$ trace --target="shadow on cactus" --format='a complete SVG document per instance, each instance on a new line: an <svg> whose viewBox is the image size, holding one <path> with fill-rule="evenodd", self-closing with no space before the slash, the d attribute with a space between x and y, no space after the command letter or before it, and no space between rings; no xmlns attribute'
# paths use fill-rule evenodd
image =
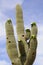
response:
<svg viewBox="0 0 43 65"><path fill-rule="evenodd" d="M10 19L6 21L8 22L5 23L6 35L6 49L9 57L11 61L12 65L33 65L33 61L34 62L36 57L37 43L37 26L35 22L34 21L31 25L31 31L30 29L26 29L26 31L24 28L23 15L22 9L20 5L17 5L16 8L16 28L18 39L18 50L17 47L16 42L14 34L13 25L11 20ZM10 41L10 42L9 43L9 41ZM18 51L19 51L19 52L18 53Z"/></svg>

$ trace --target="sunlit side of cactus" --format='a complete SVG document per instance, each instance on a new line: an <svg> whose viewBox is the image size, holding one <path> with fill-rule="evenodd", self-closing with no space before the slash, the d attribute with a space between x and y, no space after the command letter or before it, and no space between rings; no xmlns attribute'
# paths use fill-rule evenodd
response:
<svg viewBox="0 0 43 65"><path fill-rule="evenodd" d="M9 56L12 63L12 65L20 65L21 64L19 59L18 56L17 48L15 39L14 35L13 24L12 26L12 21L10 19L6 21L8 22L5 23L6 33L6 48L8 55Z"/></svg>

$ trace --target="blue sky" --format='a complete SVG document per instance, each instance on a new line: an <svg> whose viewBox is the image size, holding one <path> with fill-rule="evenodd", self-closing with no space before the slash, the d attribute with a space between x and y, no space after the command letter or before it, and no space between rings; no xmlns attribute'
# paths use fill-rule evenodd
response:
<svg viewBox="0 0 43 65"><path fill-rule="evenodd" d="M38 37L38 41L37 54L36 59L33 65L43 65L43 42L42 44L43 40L43 37L42 39L43 36L42 37L43 34L43 0L0 0L0 65L11 65L11 62L7 54L6 49L6 40L5 27L5 23L7 20L7 19L11 18L13 24L15 35L17 38L16 31L16 20L15 7L18 3L19 4L22 6L23 12L23 16L24 24L25 28L31 28L30 25L34 20L37 24L38 28L38 35L37 39Z"/></svg>

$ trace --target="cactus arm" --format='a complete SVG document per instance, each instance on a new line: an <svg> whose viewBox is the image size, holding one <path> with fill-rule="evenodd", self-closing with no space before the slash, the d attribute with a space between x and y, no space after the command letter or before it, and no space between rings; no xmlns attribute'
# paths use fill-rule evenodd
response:
<svg viewBox="0 0 43 65"><path fill-rule="evenodd" d="M27 41L28 48L29 50L30 46L30 39L31 33L30 29L26 29L25 32L26 30L25 39L26 43Z"/></svg>
<svg viewBox="0 0 43 65"><path fill-rule="evenodd" d="M25 49L22 41L18 41L19 44L18 44L21 56L26 56Z"/></svg>
<svg viewBox="0 0 43 65"><path fill-rule="evenodd" d="M26 34L25 38L26 40L30 39L31 32L30 29L26 29Z"/></svg>
<svg viewBox="0 0 43 65"><path fill-rule="evenodd" d="M31 25L31 33L30 42L30 46L26 60L25 64L23 65L33 65L33 63L35 60L36 56L37 44L37 27L36 23L33 22Z"/></svg>
<svg viewBox="0 0 43 65"><path fill-rule="evenodd" d="M25 35L24 28L23 15L22 9L20 5L17 5L16 8L16 26L18 38L18 42L19 40L23 42L22 45L23 43L24 47L28 45L24 43L26 43L24 37ZM17 44L21 46L20 44L22 43L18 44L20 43ZM26 48L25 50L27 50ZM24 49L24 48L23 47L23 49Z"/></svg>
<svg viewBox="0 0 43 65"><path fill-rule="evenodd" d="M24 63L26 59L26 54L24 46L22 41L18 41L19 45L18 44L19 48L19 49L21 56L20 55L21 64L24 65Z"/></svg>
<svg viewBox="0 0 43 65"><path fill-rule="evenodd" d="M23 15L22 9L20 5L17 5L16 8L16 27L18 38L18 45L20 57L20 59L22 63L22 65L24 65L25 60L27 59L26 58L26 57L28 46L25 40L25 35L24 28ZM24 59L24 57L25 59L24 61Z"/></svg>
<svg viewBox="0 0 43 65"><path fill-rule="evenodd" d="M32 65L36 57L36 53L37 45L37 40L35 36L33 36L35 37L31 36L30 43L30 49L29 49L26 61L24 65Z"/></svg>
<svg viewBox="0 0 43 65"><path fill-rule="evenodd" d="M12 63L12 65L13 65L17 64L18 60L17 57L18 59L18 55L16 43L14 35L13 26L11 20L7 20L6 24L5 22L6 34L6 47L8 55ZM16 61L17 61L17 62L16 63ZM20 64L19 63L19 65L20 65Z"/></svg>
<svg viewBox="0 0 43 65"><path fill-rule="evenodd" d="M37 26L35 22L34 21L31 25L31 35L35 35L37 38L37 35L38 31Z"/></svg>
<svg viewBox="0 0 43 65"><path fill-rule="evenodd" d="M22 9L20 5L17 5L16 8L16 24L17 34L20 40L20 36L24 35L24 26L23 20L23 16L22 12L23 14Z"/></svg>

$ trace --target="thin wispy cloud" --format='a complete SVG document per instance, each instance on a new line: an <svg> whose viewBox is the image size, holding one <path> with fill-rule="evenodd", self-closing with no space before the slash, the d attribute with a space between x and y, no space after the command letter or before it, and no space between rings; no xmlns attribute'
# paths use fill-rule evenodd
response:
<svg viewBox="0 0 43 65"><path fill-rule="evenodd" d="M0 8L3 9L10 9L14 8L17 4L21 4L20 5L22 4L24 0L1 0L1 4Z"/></svg>
<svg viewBox="0 0 43 65"><path fill-rule="evenodd" d="M1 62L0 60L0 65L11 65L11 64L4 60L2 60Z"/></svg>

